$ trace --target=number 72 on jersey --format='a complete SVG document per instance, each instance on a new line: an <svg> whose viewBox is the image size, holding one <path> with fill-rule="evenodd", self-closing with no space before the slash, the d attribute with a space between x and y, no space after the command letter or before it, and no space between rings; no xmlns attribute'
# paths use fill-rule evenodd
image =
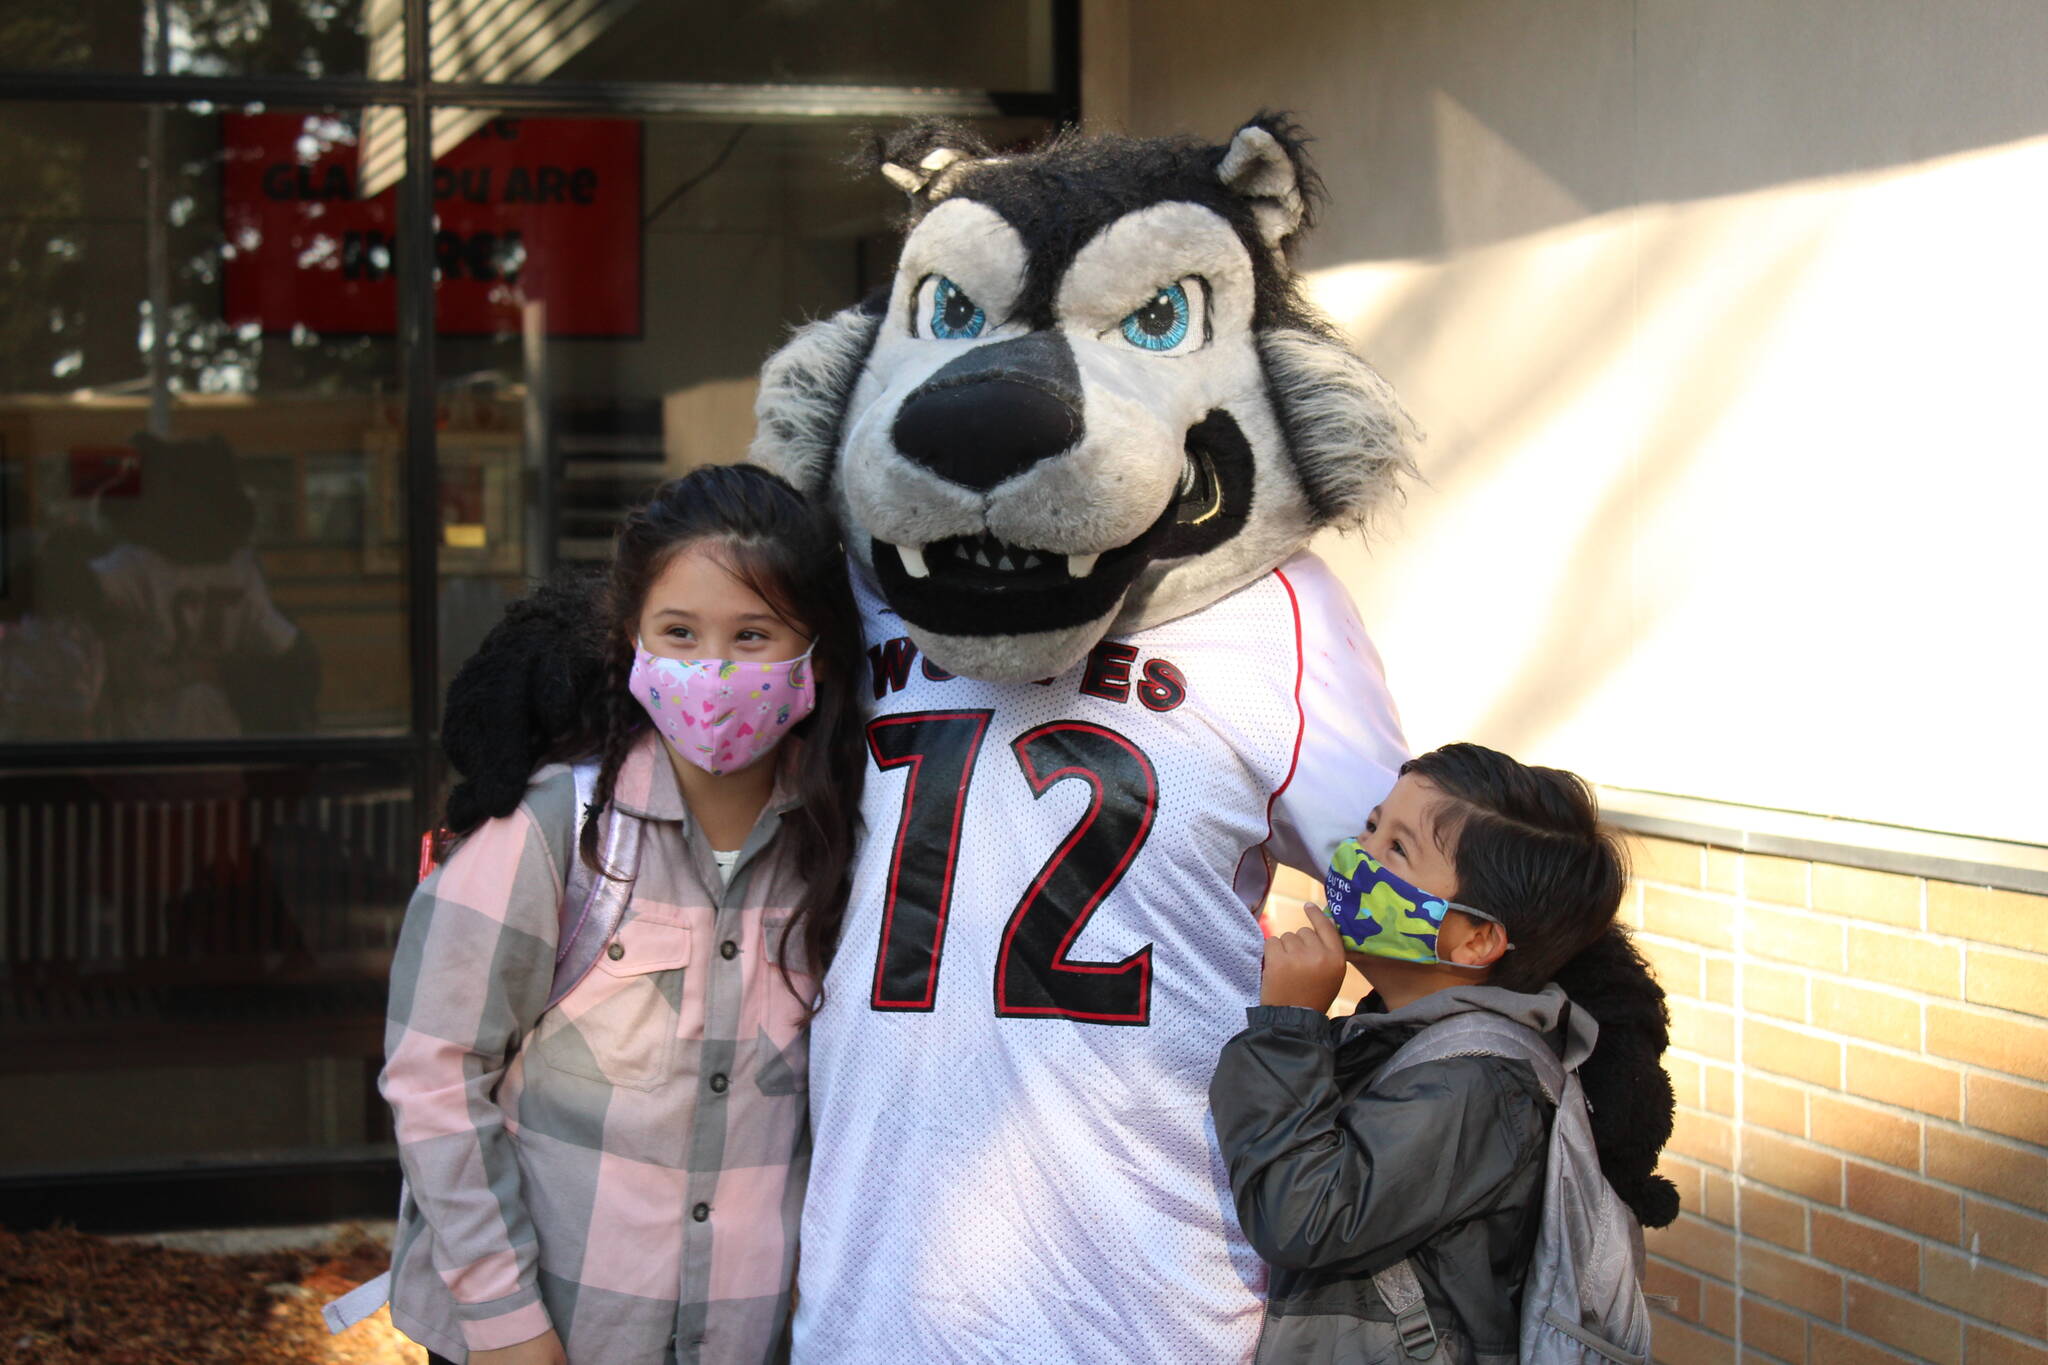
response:
<svg viewBox="0 0 2048 1365"><path fill-rule="evenodd" d="M1146 1025L1149 1021L1152 944L1117 962L1075 961L1068 953L1095 910L1126 873L1150 833L1158 806L1157 778L1151 763L1132 741L1106 726L1063 719L1028 729L1008 746L1035 800L1061 781L1084 781L1092 792L1088 808L1035 875L1003 928L993 985L995 1013L1007 1017L1056 1017L1101 1024ZM929 1011L934 1008L968 789L975 782L990 710L913 712L877 718L867 725L867 744L879 770L909 769L886 882L871 1005L877 1011ZM1017 780L1005 772L983 774L979 780Z"/></svg>

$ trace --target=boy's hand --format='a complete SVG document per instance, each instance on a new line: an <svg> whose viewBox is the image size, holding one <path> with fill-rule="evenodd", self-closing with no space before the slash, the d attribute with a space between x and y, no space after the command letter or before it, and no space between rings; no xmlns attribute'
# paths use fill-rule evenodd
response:
<svg viewBox="0 0 2048 1365"><path fill-rule="evenodd" d="M1343 985L1346 963L1341 935L1321 907L1306 902L1307 927L1269 938L1265 943L1261 1004L1299 1006L1326 1013Z"/></svg>

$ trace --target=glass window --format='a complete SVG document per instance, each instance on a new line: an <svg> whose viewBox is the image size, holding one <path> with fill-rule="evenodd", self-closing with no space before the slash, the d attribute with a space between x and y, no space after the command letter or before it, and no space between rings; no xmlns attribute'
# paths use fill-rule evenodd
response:
<svg viewBox="0 0 2048 1365"><path fill-rule="evenodd" d="M436 79L528 82L549 79L934 86L979 90L1048 91L1052 88L1052 0L833 0L829 3L799 3L792 0L719 0L681 5L652 0L431 0L431 61ZM372 17L372 51L402 53L399 12L395 4Z"/></svg>
<svg viewBox="0 0 2048 1365"><path fill-rule="evenodd" d="M0 766L0 1079L12 1110L36 1121L0 1125L0 1173L207 1155L214 1158L267 1151L357 1147L389 1137L389 1119L372 1088L381 1053L386 977L417 860L412 784L402 764L326 764L131 770L8 771Z"/></svg>
<svg viewBox="0 0 2048 1365"><path fill-rule="evenodd" d="M293 745L334 735L406 735L412 723L398 378L389 206L353 197L360 116L323 111L249 114L140 106L13 103L0 118L0 183L11 187L0 247L10 306L0 312L0 1059L12 1103L33 1104L38 1123L7 1126L0 1170L365 1144L388 1136L388 1117L373 1095L389 956L417 864L416 762L402 737L383 760L292 760ZM145 743L167 741L276 750L276 760L149 765Z"/></svg>
<svg viewBox="0 0 2048 1365"><path fill-rule="evenodd" d="M11 300L0 325L0 742L179 740L403 732L411 719L402 553L402 459L391 194L365 203L354 196L359 116L332 112L205 113L128 106L12 104L0 126L0 182L16 187L0 244Z"/></svg>
<svg viewBox="0 0 2048 1365"><path fill-rule="evenodd" d="M11 0L0 12L0 68L223 76L361 76L366 73L367 31L387 9L395 26L402 8L398 0ZM403 76L403 45L400 41L395 64L380 73L388 79Z"/></svg>

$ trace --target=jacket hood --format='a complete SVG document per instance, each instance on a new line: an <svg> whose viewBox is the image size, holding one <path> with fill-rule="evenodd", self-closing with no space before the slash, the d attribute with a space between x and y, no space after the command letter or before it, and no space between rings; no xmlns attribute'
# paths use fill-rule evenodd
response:
<svg viewBox="0 0 2048 1365"><path fill-rule="evenodd" d="M1567 1030L1563 1061L1568 1070L1575 1069L1591 1055L1598 1040L1598 1024L1585 1010L1573 1008L1563 989L1552 982L1534 994L1481 985L1456 986L1427 995L1395 1011L1369 1011L1363 1006L1339 1027L1339 1044L1382 1030L1416 1030L1465 1012L1482 1011L1525 1025L1548 1038L1562 1027Z"/></svg>
<svg viewBox="0 0 2048 1365"><path fill-rule="evenodd" d="M1554 982L1534 994L1481 985L1459 986L1431 994L1394 1011L1379 1009L1373 996L1336 1028L1338 1046L1378 1036L1404 1040L1408 1033L1457 1014L1483 1009L1528 1026L1549 1037L1565 1026L1564 1066L1580 1073L1604 1174L1646 1227L1662 1227L1677 1217L1678 1197L1675 1187L1654 1169L1673 1125L1674 1099L1670 1081L1659 1060L1665 1046L1662 992L1623 938L1616 953L1599 953L1601 970L1583 973L1588 990L1601 986L1596 1007L1609 1015L1609 1035L1596 1056L1603 1030L1586 1002L1575 1002Z"/></svg>

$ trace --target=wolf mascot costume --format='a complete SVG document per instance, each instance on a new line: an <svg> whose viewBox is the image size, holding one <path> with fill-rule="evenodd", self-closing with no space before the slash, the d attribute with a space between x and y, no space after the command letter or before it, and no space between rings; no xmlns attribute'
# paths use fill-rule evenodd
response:
<svg viewBox="0 0 2048 1365"><path fill-rule="evenodd" d="M1384 383L1304 303L1285 258L1318 189L1289 124L1262 115L1224 145L1068 135L1025 155L994 155L956 128L919 126L881 148L881 171L912 198L912 223L888 294L801 329L766 365L751 456L836 510L851 554L874 677L865 844L812 1047L813 1172L804 1219L795 1353L801 1362L1243 1360L1254 1348L1265 1272L1239 1232L1207 1117L1206 1089L1220 1050L1257 998L1263 938L1255 916L1277 862L1316 872L1390 787L1406 749L1379 663L1342 586L1302 546L1318 528L1358 526L1387 502L1408 465L1403 416ZM461 760L472 730L523 704L545 725L584 682L532 641L564 634L543 603L508 622L486 653L526 640L531 673L525 698L450 698L449 751L473 781L456 802L508 808L525 773L479 774Z"/></svg>

